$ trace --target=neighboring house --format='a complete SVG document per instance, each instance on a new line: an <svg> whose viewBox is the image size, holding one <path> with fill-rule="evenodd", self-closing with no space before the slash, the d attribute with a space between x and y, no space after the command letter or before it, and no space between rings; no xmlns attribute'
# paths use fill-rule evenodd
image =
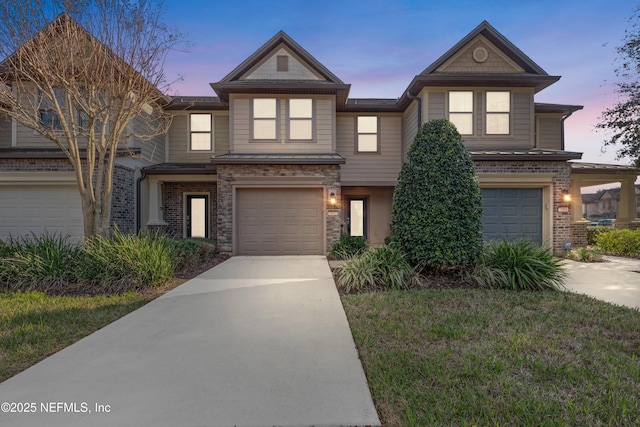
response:
<svg viewBox="0 0 640 427"><path fill-rule="evenodd" d="M430 119L447 118L456 125L473 158L482 191L484 238L526 238L562 251L567 240L586 244L587 221L582 218L580 186L622 181L622 204L632 202L628 186L634 182L639 171L628 167L574 163L582 154L564 150L564 121L582 106L535 103L534 96L560 78L548 74L485 21L410 82L406 90L395 99L353 99L348 96L350 88L284 32L280 31L220 81L211 84L216 96L175 97L166 108L174 114L172 128L144 165L134 157L122 158L119 184L113 198L124 208L116 222L126 222L130 228L161 228L178 237L201 236L217 239L221 251L233 254L259 255L282 254L324 254L341 233L365 236L372 245L382 244L389 234L393 193L403 159L420 125ZM77 219L64 224L63 217L79 217L79 205L73 205L73 180L68 178L66 161L54 157L54 150L38 151L47 145L7 120L0 125L0 198L10 201L11 208L0 208L0 236L55 227L61 231L70 230ZM636 214L626 208L616 224L637 225ZM35 199L32 203L20 197L20 188L29 188ZM30 222L26 220L35 205L44 212ZM53 201L70 200L61 208Z"/></svg>
<svg viewBox="0 0 640 427"><path fill-rule="evenodd" d="M620 188L612 188L610 189L601 190L594 194L592 193L582 195L583 211L584 218L593 221L601 219L608 219L617 218L618 212L618 208L620 201ZM636 205L636 210L639 217L640 217L640 185L635 185Z"/></svg>

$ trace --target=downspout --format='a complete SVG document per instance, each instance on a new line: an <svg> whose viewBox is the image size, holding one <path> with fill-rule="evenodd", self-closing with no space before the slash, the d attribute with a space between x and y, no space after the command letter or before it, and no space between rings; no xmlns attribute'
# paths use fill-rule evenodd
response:
<svg viewBox="0 0 640 427"><path fill-rule="evenodd" d="M418 103L418 107L417 105L418 111L417 110L418 117L418 126L419 128L422 124L422 99L421 97L412 95L408 92L407 93L407 97L411 100L416 100Z"/></svg>
<svg viewBox="0 0 640 427"><path fill-rule="evenodd" d="M561 122L561 150L565 151L565 129L564 124L565 120L569 118L573 113L573 111L572 111L562 117Z"/></svg>
<svg viewBox="0 0 640 427"><path fill-rule="evenodd" d="M139 232L141 228L141 182L146 178L146 174L142 168L141 171L141 176L137 178L136 183L136 232Z"/></svg>

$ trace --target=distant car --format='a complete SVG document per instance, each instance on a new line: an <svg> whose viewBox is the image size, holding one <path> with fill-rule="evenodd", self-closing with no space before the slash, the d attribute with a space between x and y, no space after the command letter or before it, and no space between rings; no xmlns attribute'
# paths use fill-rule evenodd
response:
<svg viewBox="0 0 640 427"><path fill-rule="evenodd" d="M616 220L614 219L602 219L598 221L597 222L596 226L614 226L614 224Z"/></svg>
<svg viewBox="0 0 640 427"><path fill-rule="evenodd" d="M596 226L598 225L598 221L594 221L590 223L590 226Z"/></svg>

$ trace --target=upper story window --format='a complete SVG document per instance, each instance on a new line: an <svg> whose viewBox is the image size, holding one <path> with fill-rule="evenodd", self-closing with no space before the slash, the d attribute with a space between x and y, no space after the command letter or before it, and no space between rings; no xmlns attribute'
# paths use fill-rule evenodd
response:
<svg viewBox="0 0 640 427"><path fill-rule="evenodd" d="M312 99L299 99L289 99L289 140L309 140L313 139L313 103Z"/></svg>
<svg viewBox="0 0 640 427"><path fill-rule="evenodd" d="M357 152L378 152L378 118L375 116L357 116Z"/></svg>
<svg viewBox="0 0 640 427"><path fill-rule="evenodd" d="M61 119L54 109L54 103L41 92L38 93L39 101L39 118L44 127L50 128L54 130L63 130ZM62 89L54 89L54 94L57 102L64 112L65 99L64 92Z"/></svg>
<svg viewBox="0 0 640 427"><path fill-rule="evenodd" d="M255 98L253 101L253 108L252 112L253 116L253 131L252 138L256 140L275 140L277 137L277 100L274 98Z"/></svg>
<svg viewBox="0 0 640 427"><path fill-rule="evenodd" d="M486 134L497 135L508 135L510 132L510 116L511 111L510 92L506 91L486 91Z"/></svg>
<svg viewBox="0 0 640 427"><path fill-rule="evenodd" d="M212 134L213 127L212 114L204 113L195 113L190 115L189 121L190 129L190 151L213 151L213 143Z"/></svg>
<svg viewBox="0 0 640 427"><path fill-rule="evenodd" d="M454 124L461 135L473 135L473 91L453 91L449 93L449 120Z"/></svg>

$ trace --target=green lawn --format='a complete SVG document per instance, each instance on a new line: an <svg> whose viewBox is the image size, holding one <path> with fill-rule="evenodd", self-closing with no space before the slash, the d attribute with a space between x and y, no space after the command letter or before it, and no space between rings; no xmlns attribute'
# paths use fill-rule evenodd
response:
<svg viewBox="0 0 640 427"><path fill-rule="evenodd" d="M614 306L575 294L546 292L518 292L454 289L381 292L343 296L342 299L383 426L624 426L637 425L640 413L640 311Z"/></svg>
<svg viewBox="0 0 640 427"><path fill-rule="evenodd" d="M41 360L147 303L154 297L148 293L129 292L119 295L77 296L52 296L37 292L6 292L0 294L0 382L5 380Z"/></svg>

